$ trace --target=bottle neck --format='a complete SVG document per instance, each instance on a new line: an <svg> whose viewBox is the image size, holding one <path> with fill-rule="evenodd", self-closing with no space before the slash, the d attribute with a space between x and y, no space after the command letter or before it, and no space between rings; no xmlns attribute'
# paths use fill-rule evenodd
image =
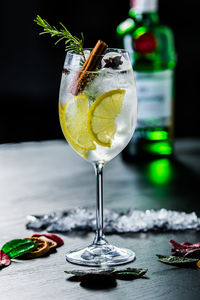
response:
<svg viewBox="0 0 200 300"><path fill-rule="evenodd" d="M158 8L158 0L130 0L130 5L131 9L132 9L137 13L144 13L157 12Z"/></svg>
<svg viewBox="0 0 200 300"><path fill-rule="evenodd" d="M130 8L129 12L129 16L133 18L137 23L141 23L144 25L149 26L160 23L159 22L158 9L158 0L131 0L130 3L131 8Z"/></svg>
<svg viewBox="0 0 200 300"><path fill-rule="evenodd" d="M136 13L134 10L130 9L129 12L129 16L134 19L135 22L139 25L150 26L154 25L159 24L159 16L157 12L141 13Z"/></svg>

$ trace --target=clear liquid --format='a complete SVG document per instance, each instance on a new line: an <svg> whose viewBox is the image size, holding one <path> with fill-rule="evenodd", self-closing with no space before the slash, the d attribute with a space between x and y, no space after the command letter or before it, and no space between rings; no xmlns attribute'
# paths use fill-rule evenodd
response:
<svg viewBox="0 0 200 300"><path fill-rule="evenodd" d="M99 161L104 162L108 162L120 153L126 146L129 142L134 132L136 126L137 116L137 104L136 89L134 77L132 67L127 68L123 68L122 70L103 69L95 73L81 94L87 94L89 99L90 106L96 99L98 97L106 92L118 89L122 89L126 91L123 101L122 107L120 113L116 116L115 120L116 130L112 140L111 147L107 147L99 145L94 141L96 148L95 150L84 151L80 151L75 147L73 147L72 143L71 145L63 129L63 133L71 146L76 152L90 162L95 162ZM61 106L64 107L66 103L73 95L68 92L68 88L70 84L76 73L76 72L68 70L67 74L63 73L62 75L59 99Z"/></svg>

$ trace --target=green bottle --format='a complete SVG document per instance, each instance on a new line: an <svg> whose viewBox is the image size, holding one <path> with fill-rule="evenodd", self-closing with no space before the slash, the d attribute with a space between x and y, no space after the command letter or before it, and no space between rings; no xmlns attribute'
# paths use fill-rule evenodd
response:
<svg viewBox="0 0 200 300"><path fill-rule="evenodd" d="M123 152L123 156L125 160L145 159L169 156L173 154L173 123L174 89L174 71L176 64L176 54L174 46L174 41L173 34L170 28L161 24L159 20L158 9L158 0L130 0L131 7L129 11L129 17L117 27L117 35L119 42L119 46L129 51L134 71L136 81L138 100L138 121L136 130L133 138Z"/></svg>

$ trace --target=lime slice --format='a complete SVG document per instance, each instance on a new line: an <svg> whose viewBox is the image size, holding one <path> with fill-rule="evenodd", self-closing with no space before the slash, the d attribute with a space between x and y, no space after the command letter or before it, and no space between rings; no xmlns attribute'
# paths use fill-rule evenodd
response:
<svg viewBox="0 0 200 300"><path fill-rule="evenodd" d="M88 95L79 95L74 97L73 97L68 100L64 107L59 104L59 113L61 126L64 134L68 142L72 148L80 154L87 157L87 151L97 149L91 137L88 132L87 126L88 112L89 108Z"/></svg>
<svg viewBox="0 0 200 300"><path fill-rule="evenodd" d="M96 143L104 147L111 147L112 140L116 131L116 125L115 120L118 114L120 114L122 106L125 93L125 90L121 89L115 89L117 90L112 90L101 95L96 100L91 106L88 113L88 120L87 125L89 134Z"/></svg>

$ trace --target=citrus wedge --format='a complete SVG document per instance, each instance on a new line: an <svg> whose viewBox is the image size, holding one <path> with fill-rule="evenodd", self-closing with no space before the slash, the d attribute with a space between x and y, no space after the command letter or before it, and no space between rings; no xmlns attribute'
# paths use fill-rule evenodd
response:
<svg viewBox="0 0 200 300"><path fill-rule="evenodd" d="M56 242L45 237L46 236L41 236L40 239L47 241L49 246L49 250L53 250L58 246Z"/></svg>
<svg viewBox="0 0 200 300"><path fill-rule="evenodd" d="M33 237L29 238L25 238L32 241L37 244L37 248L31 252L27 253L20 257L21 258L30 259L34 258L39 257L47 253L50 249L48 241L43 240L37 237Z"/></svg>
<svg viewBox="0 0 200 300"><path fill-rule="evenodd" d="M49 250L53 252L53 250L54 252L57 246L57 243L54 241L47 241L49 245Z"/></svg>
<svg viewBox="0 0 200 300"><path fill-rule="evenodd" d="M120 114L122 106L125 93L125 90L121 89L116 89L105 93L98 97L95 101L91 106L88 113L88 120L87 124L89 133L93 140L98 144L105 147L111 147L112 140L116 131L116 125L115 120L118 114Z"/></svg>
<svg viewBox="0 0 200 300"><path fill-rule="evenodd" d="M87 126L88 112L89 108L88 95L79 95L74 97L73 97L68 100L63 108L59 103L59 113L61 126L64 134L68 142L73 149L81 155L86 158L88 154L87 153L88 150L92 150L97 149L91 137L88 132Z"/></svg>
<svg viewBox="0 0 200 300"><path fill-rule="evenodd" d="M67 138L66 134L63 132L65 132L64 129L64 108L59 102L59 114L60 122L63 133L65 136L67 140L69 145L78 153L85 158L87 158L88 154L87 151L84 150L76 145L71 141L68 139Z"/></svg>

